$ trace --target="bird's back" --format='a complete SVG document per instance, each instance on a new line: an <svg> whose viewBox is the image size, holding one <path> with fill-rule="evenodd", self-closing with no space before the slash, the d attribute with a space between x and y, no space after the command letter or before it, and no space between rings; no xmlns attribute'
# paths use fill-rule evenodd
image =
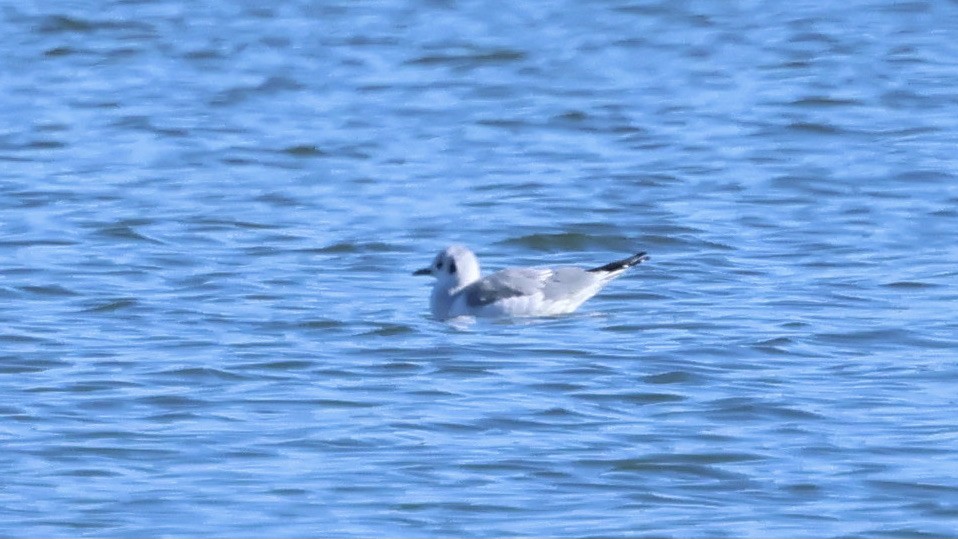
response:
<svg viewBox="0 0 958 539"><path fill-rule="evenodd" d="M585 301L597 293L604 283L598 276L583 269L571 267L551 268L510 268L494 273L471 284L460 291L458 301L454 304L457 310L482 316L545 316L572 312Z"/></svg>

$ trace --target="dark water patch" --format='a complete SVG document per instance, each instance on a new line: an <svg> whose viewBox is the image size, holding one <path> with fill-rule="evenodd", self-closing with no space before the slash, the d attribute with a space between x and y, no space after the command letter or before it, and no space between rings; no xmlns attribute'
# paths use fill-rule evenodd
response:
<svg viewBox="0 0 958 539"><path fill-rule="evenodd" d="M196 61L201 63L204 61L208 61L223 60L226 56L225 51L213 48L198 46L182 53L182 58L191 61Z"/></svg>
<svg viewBox="0 0 958 539"><path fill-rule="evenodd" d="M558 121L577 123L582 122L588 119L589 115L587 113L580 110L570 110L558 115L553 118Z"/></svg>
<svg viewBox="0 0 958 539"><path fill-rule="evenodd" d="M527 120L514 118L509 118L495 117L493 118L484 118L475 121L476 125L507 130L516 130L533 127L533 123Z"/></svg>
<svg viewBox="0 0 958 539"><path fill-rule="evenodd" d="M828 123L816 122L792 122L786 125L786 131L797 134L821 136L831 136L836 137L848 133L848 130L842 128Z"/></svg>
<svg viewBox="0 0 958 539"><path fill-rule="evenodd" d="M958 217L958 211L953 206L948 208L944 208L930 212L929 215L936 217L954 218ZM951 202L954 204L954 201Z"/></svg>
<svg viewBox="0 0 958 539"><path fill-rule="evenodd" d="M36 27L36 31L43 33L87 33L99 28L103 28L103 24L96 21L74 17L61 15L56 15L43 18Z"/></svg>
<svg viewBox="0 0 958 539"><path fill-rule="evenodd" d="M241 461L275 458L279 453L262 449L245 448L243 449L236 449L227 451L221 456L224 458L233 459L237 459Z"/></svg>
<svg viewBox="0 0 958 539"><path fill-rule="evenodd" d="M396 246L381 242L340 242L317 248L305 250L303 252L310 252L318 254L350 254L373 253L390 253L397 252Z"/></svg>
<svg viewBox="0 0 958 539"><path fill-rule="evenodd" d="M787 491L805 498L818 499L825 493L825 489L820 485L814 483L804 482L786 485L783 488Z"/></svg>
<svg viewBox="0 0 958 539"><path fill-rule="evenodd" d="M330 154L316 145L308 144L300 144L298 145L288 146L280 150L282 153L296 157L304 158L309 157L322 157Z"/></svg>
<svg viewBox="0 0 958 539"><path fill-rule="evenodd" d="M133 227L125 225L108 225L99 228L95 233L96 235L113 240L121 240L137 242L143 242L158 245L165 245L165 242L159 240L145 235L135 230Z"/></svg>
<svg viewBox="0 0 958 539"><path fill-rule="evenodd" d="M8 197L15 203L14 207L25 208L39 208L49 206L56 203L75 202L82 202L84 198L72 191L59 189L38 189L34 190L26 190L9 192Z"/></svg>
<svg viewBox="0 0 958 539"><path fill-rule="evenodd" d="M300 488L274 488L265 492L269 495L289 498L304 498L310 495L310 491Z"/></svg>
<svg viewBox="0 0 958 539"><path fill-rule="evenodd" d="M84 308L79 312L86 313L94 313L99 314L112 313L117 311L121 311L129 309L138 305L139 303L135 298L118 298L102 302L98 302L91 306Z"/></svg>
<svg viewBox="0 0 958 539"><path fill-rule="evenodd" d="M909 89L897 88L882 93L880 97L881 104L889 109L897 109L911 111L925 109L934 109L947 106L947 102L940 100L930 100L927 96ZM906 58L897 60L909 63L913 60L909 58Z"/></svg>
<svg viewBox="0 0 958 539"><path fill-rule="evenodd" d="M170 280L175 287L195 293L183 297L184 300L200 304L210 301L218 300L219 296L207 294L196 294L199 290L214 291L226 286L236 277L235 273L228 271L211 271L180 276Z"/></svg>
<svg viewBox="0 0 958 539"><path fill-rule="evenodd" d="M185 409L206 408L211 404L208 400L182 395L155 395L153 396L141 397L136 400L140 403L161 408L174 409Z"/></svg>
<svg viewBox="0 0 958 539"><path fill-rule="evenodd" d="M59 239L31 239L27 240L0 240L0 247L10 247L14 248L29 247L65 247L79 245L78 241Z"/></svg>
<svg viewBox="0 0 958 539"><path fill-rule="evenodd" d="M113 380L93 380L89 381L79 382L54 387L40 388L33 388L32 391L40 390L78 394L109 392L114 392L119 389L138 388L142 384Z"/></svg>
<svg viewBox="0 0 958 539"><path fill-rule="evenodd" d="M904 526L886 526L864 531L862 536L885 537L890 539L899 538L931 539L945 537L951 535L951 529L947 524L941 525L941 531L927 531L924 528ZM934 529L936 526L930 522L930 529Z"/></svg>
<svg viewBox="0 0 958 539"><path fill-rule="evenodd" d="M617 374L617 370L612 366L595 363L590 363L571 367L559 369L555 371L563 376L559 380L568 380L577 381L588 380L592 377Z"/></svg>
<svg viewBox="0 0 958 539"><path fill-rule="evenodd" d="M116 520L108 517L98 518L96 516L87 514L85 520L80 520L65 518L43 518L28 520L24 524L40 530L53 528L54 529L77 530L84 534L95 531L100 532L104 530L112 530L116 529Z"/></svg>
<svg viewBox="0 0 958 539"><path fill-rule="evenodd" d="M649 375L642 378L642 381L649 384L684 384L700 382L703 377L686 371L670 371L653 375Z"/></svg>
<svg viewBox="0 0 958 539"><path fill-rule="evenodd" d="M816 413L791 406L785 406L745 397L729 397L707 403L709 416L721 420L759 421L771 418L782 420L804 421L811 420L825 420L824 416Z"/></svg>
<svg viewBox="0 0 958 539"><path fill-rule="evenodd" d="M787 337L777 337L775 338L767 339L751 345L755 350L769 354L778 355L795 355L803 357L816 357L816 355L806 350L801 350L801 344L792 339Z"/></svg>
<svg viewBox="0 0 958 539"><path fill-rule="evenodd" d="M676 454L669 454L649 455L642 458L647 462L664 461L671 462L697 464L729 464L754 461L759 460L766 460L766 456L754 453L732 452L709 452L705 453Z"/></svg>
<svg viewBox="0 0 958 539"><path fill-rule="evenodd" d="M25 344L46 345L55 342L49 338L19 333L0 333L0 342L12 344Z"/></svg>
<svg viewBox="0 0 958 539"><path fill-rule="evenodd" d="M636 392L611 392L605 393L587 392L585 393L573 393L573 396L583 400L602 403L613 402L618 402L642 405L679 402L685 400L685 396L668 393Z"/></svg>
<svg viewBox="0 0 958 539"><path fill-rule="evenodd" d="M537 390L552 393L570 393L578 391L582 391L586 389L587 385L582 383L558 382L543 382L541 383L531 384L530 387Z"/></svg>
<svg viewBox="0 0 958 539"><path fill-rule="evenodd" d="M67 143L60 141L49 139L37 139L24 144L21 149L28 150L57 150L67 147Z"/></svg>
<svg viewBox="0 0 958 539"><path fill-rule="evenodd" d="M188 129L172 127L163 127L156 125L156 120L148 116L138 115L126 115L117 119L113 122L114 126L125 130L136 131L142 131L167 137L184 138L188 137L192 134Z"/></svg>
<svg viewBox="0 0 958 539"><path fill-rule="evenodd" d="M208 415L195 413L187 411L172 411L155 414L150 414L144 417L145 421L155 422L160 425L181 424L185 422L204 420L208 419ZM217 418L223 420L223 418Z"/></svg>
<svg viewBox="0 0 958 539"><path fill-rule="evenodd" d="M952 483L917 482L913 482L897 480L876 480L867 480L868 485L880 492L902 494L913 500L917 499L926 498L939 499L940 495L944 494L955 497L951 499L958 499L958 485Z"/></svg>
<svg viewBox="0 0 958 539"><path fill-rule="evenodd" d="M252 294L244 296L244 299L250 301L259 301L270 302L282 300L284 296L277 294Z"/></svg>
<svg viewBox="0 0 958 539"><path fill-rule="evenodd" d="M886 283L881 286L889 288L907 290L916 290L932 288L940 288L944 286L936 283L931 283L916 281L894 281L896 282Z"/></svg>
<svg viewBox="0 0 958 539"><path fill-rule="evenodd" d="M858 99L850 98L844 98L824 96L813 96L811 97L806 97L794 100L789 103L791 106L802 107L806 107L811 109L838 108L864 105L864 102Z"/></svg>
<svg viewBox="0 0 958 539"><path fill-rule="evenodd" d="M0 415L7 417L18 416L24 414L25 410L19 407L7 405L0 404Z"/></svg>
<svg viewBox="0 0 958 539"><path fill-rule="evenodd" d="M220 91L207 102L213 107L223 108L240 105L247 101L260 97L273 96L296 92L302 90L303 86L298 80L282 75L269 76L257 84L239 85Z"/></svg>
<svg viewBox="0 0 958 539"><path fill-rule="evenodd" d="M239 364L232 368L235 370L250 371L283 372L288 372L303 371L315 367L316 363L312 361L302 360L269 360L265 361Z"/></svg>
<svg viewBox="0 0 958 539"><path fill-rule="evenodd" d="M258 230L276 230L281 228L279 224L267 222L258 222L247 220L233 220L209 218L205 217L190 221L189 225L194 231L211 232L235 229Z"/></svg>
<svg viewBox="0 0 958 539"><path fill-rule="evenodd" d="M650 506L661 507L693 507L697 508L708 507L718 507L722 504L715 500L709 499L700 494L692 495L672 495L662 492L638 492L629 494L628 499L636 503L631 503L622 509L639 510ZM601 536L589 536L597 539ZM655 537L654 534L648 537Z"/></svg>
<svg viewBox="0 0 958 539"><path fill-rule="evenodd" d="M813 335L814 339L825 343L851 345L869 344L874 345L885 345L891 347L902 346L914 337L914 333L906 329L894 328L862 329L856 329L841 333L835 332L817 333Z"/></svg>
<svg viewBox="0 0 958 539"><path fill-rule="evenodd" d="M178 336L152 336L147 338L143 341L156 350L172 350L179 354L190 352L207 352L212 349L215 349L221 345L220 341ZM195 311L188 311L186 315L194 315Z"/></svg>
<svg viewBox="0 0 958 539"><path fill-rule="evenodd" d="M554 407L534 413L536 417L540 417L550 421L559 420L570 420L577 425L582 425L582 421L592 419L588 415L574 411L564 407Z"/></svg>
<svg viewBox="0 0 958 539"><path fill-rule="evenodd" d="M533 346L525 349L525 351L535 356L555 358L584 359L590 358L594 355L590 352L591 351L571 348L563 348L543 347Z"/></svg>
<svg viewBox="0 0 958 539"><path fill-rule="evenodd" d="M499 64L515 62L525 59L525 53L519 50L502 48L504 49L474 50L464 50L455 53L445 52L422 55L408 60L404 63L409 65L430 66L475 67L487 64Z"/></svg>
<svg viewBox="0 0 958 539"><path fill-rule="evenodd" d="M367 374L358 369L349 368L343 367L320 367L311 371L313 375L327 379L350 380L356 380L363 379Z"/></svg>
<svg viewBox="0 0 958 539"><path fill-rule="evenodd" d="M0 373L9 374L17 374L36 373L59 368L67 368L73 365L71 362L61 359L51 359L47 353L42 354L43 357L33 357L30 355L18 353L0 355ZM0 343L4 337L0 335Z"/></svg>
<svg viewBox="0 0 958 539"><path fill-rule="evenodd" d="M500 200L504 192L509 192L513 193L517 196L527 196L531 193L537 193L546 186L543 183L532 180L520 180L522 181L498 182L490 182L480 185L474 187L475 192L488 192L495 193Z"/></svg>
<svg viewBox="0 0 958 539"><path fill-rule="evenodd" d="M919 0L913 1L905 1L879 5L875 7L880 11L895 14L927 14L935 9L934 3Z"/></svg>
<svg viewBox="0 0 958 539"><path fill-rule="evenodd" d="M950 171L931 169L915 169L899 172L892 177L896 181L905 182L910 186L917 184L927 183L933 186L939 186L943 183L952 183L955 179L955 173Z"/></svg>
<svg viewBox="0 0 958 539"><path fill-rule="evenodd" d="M83 50L68 46L57 46L48 49L43 52L43 55L48 58L55 58L71 56L71 55L83 53Z"/></svg>
<svg viewBox="0 0 958 539"><path fill-rule="evenodd" d="M447 399L461 397L462 395L457 393L436 389L417 389L408 392L409 395L426 398L431 400L438 399Z"/></svg>
<svg viewBox="0 0 958 539"><path fill-rule="evenodd" d="M177 456L178 450L168 449L124 446L64 443L47 448L40 452L47 455L58 454L71 461L82 458L93 457L108 459L116 459L120 461L133 461L148 462L154 459L160 459Z"/></svg>
<svg viewBox="0 0 958 539"><path fill-rule="evenodd" d="M423 366L416 363L405 361L390 361L378 366L378 370L391 373L406 374L423 370ZM436 395L448 395L448 392L439 391L435 391Z"/></svg>
<svg viewBox="0 0 958 539"><path fill-rule="evenodd" d="M266 244L243 248L240 252L247 257L253 259L260 258L281 257L286 256L292 252L289 248L280 244L285 243L298 244L301 242L301 238L293 236L279 235L272 235L261 239ZM272 283L280 284L283 281L273 281Z"/></svg>
<svg viewBox="0 0 958 539"><path fill-rule="evenodd" d="M470 471L482 473L503 472L524 473L529 471L530 466L529 462L504 459L491 462L469 462L462 464L462 468Z"/></svg>
<svg viewBox="0 0 958 539"><path fill-rule="evenodd" d="M496 416L484 418L476 422L476 425L483 430L502 430L527 432L532 431L547 430L553 428L553 424L545 422L504 415L498 415Z"/></svg>
<svg viewBox="0 0 958 539"><path fill-rule="evenodd" d="M101 469L81 468L79 469L67 470L57 474L66 477L89 478L107 478L122 477L124 474L114 471Z"/></svg>
<svg viewBox="0 0 958 539"><path fill-rule="evenodd" d="M209 367L181 367L156 372L156 375L173 379L179 379L198 382L205 381L236 381L249 379L249 377L223 370Z"/></svg>
<svg viewBox="0 0 958 539"><path fill-rule="evenodd" d="M293 208L302 206L302 201L281 192L272 191L255 197L255 201L265 203L278 208ZM281 235L272 236L279 239L291 239L299 240L304 239L297 235L281 234ZM264 238L263 241L271 241L270 238ZM273 229L281 228L273 226Z"/></svg>
<svg viewBox="0 0 958 539"><path fill-rule="evenodd" d="M486 503L463 501L458 501L454 502L407 502L396 504L390 506L393 510L405 512L432 511L453 511L469 515L477 515L504 514L520 512L520 508L509 505Z"/></svg>
<svg viewBox="0 0 958 539"><path fill-rule="evenodd" d="M310 399L304 400L301 404L307 405L319 409L329 408L350 409L379 408L383 406L383 402L368 400L330 399ZM283 401L260 400L256 400L255 403L259 404L280 403Z"/></svg>
<svg viewBox="0 0 958 539"><path fill-rule="evenodd" d="M75 296L79 295L79 293L59 285L28 285L24 286L18 287L19 290L32 294L43 296L66 297Z"/></svg>
<svg viewBox="0 0 958 539"><path fill-rule="evenodd" d="M298 328L316 330L338 329L347 327L350 325L345 321L330 319L317 319L315 320L307 320L295 323L294 326Z"/></svg>
<svg viewBox="0 0 958 539"><path fill-rule="evenodd" d="M755 346L773 347L777 347L786 346L794 343L794 341L787 337L776 337L761 341L755 344Z"/></svg>
<svg viewBox="0 0 958 539"><path fill-rule="evenodd" d="M548 252L576 250L580 251L589 250L610 250L616 252L626 249L632 249L637 242L621 236L602 236L572 232L567 233L541 233L522 236L505 240L497 243L499 245L524 248Z"/></svg>
<svg viewBox="0 0 958 539"><path fill-rule="evenodd" d="M381 445L381 440L370 438L361 438L349 436L348 437L330 438L317 442L319 447L350 450L357 449L368 449L377 447Z"/></svg>
<svg viewBox="0 0 958 539"><path fill-rule="evenodd" d="M589 460L578 463L584 467L605 469L610 473L620 473L648 475L652 477L659 476L667 476L679 479L690 478L713 480L720 480L741 479L743 475L719 468L719 464L732 464L759 458L752 455L729 455L730 460L723 460L720 455L680 456L661 454L635 458L617 459L608 461L598 460Z"/></svg>
<svg viewBox="0 0 958 539"><path fill-rule="evenodd" d="M444 364L437 366L434 372L437 375L444 375L478 377L492 376L496 373L495 369L484 364L470 363L459 362L452 364Z"/></svg>
<svg viewBox="0 0 958 539"><path fill-rule="evenodd" d="M41 34L88 34L101 31L120 32L125 38L134 37L142 38L155 36L154 27L146 22L112 17L108 18L102 18L80 17L72 15L63 15L59 14L46 16L39 19L34 27L35 31Z"/></svg>
<svg viewBox="0 0 958 539"><path fill-rule="evenodd" d="M0 287L0 299L11 299L23 296L18 292L11 288L4 287Z"/></svg>
<svg viewBox="0 0 958 539"><path fill-rule="evenodd" d="M100 440L112 440L117 441L138 439L142 441L152 441L152 437L132 434L126 431L94 428L95 429L79 429L65 433L71 441Z"/></svg>
<svg viewBox="0 0 958 539"><path fill-rule="evenodd" d="M413 328L410 326L402 324L378 324L377 328L369 330L360 334L360 336L392 337L393 336L409 334L413 333Z"/></svg>

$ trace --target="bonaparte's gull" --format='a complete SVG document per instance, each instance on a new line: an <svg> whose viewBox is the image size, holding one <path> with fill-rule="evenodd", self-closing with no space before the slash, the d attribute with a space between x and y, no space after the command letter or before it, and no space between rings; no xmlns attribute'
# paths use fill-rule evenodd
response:
<svg viewBox="0 0 958 539"><path fill-rule="evenodd" d="M439 252L431 266L415 271L413 275L431 275L437 279L432 290L430 303L433 316L442 320L463 316L492 317L545 316L570 313L631 267L649 259L643 251L627 258L587 270L575 267L543 268L508 268L481 278L478 259L468 248L455 244Z"/></svg>

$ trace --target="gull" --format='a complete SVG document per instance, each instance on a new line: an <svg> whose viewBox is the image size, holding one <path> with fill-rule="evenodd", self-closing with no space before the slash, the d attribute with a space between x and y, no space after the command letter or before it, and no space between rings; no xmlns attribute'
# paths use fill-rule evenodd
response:
<svg viewBox="0 0 958 539"><path fill-rule="evenodd" d="M430 298L431 312L436 319L445 320L460 317L518 317L559 315L573 312L583 303L595 295L608 283L621 275L629 268L649 259L645 252L590 269L574 267L542 268L522 267L505 269L481 278L479 262L473 252L461 245L451 245L437 254L431 266L417 270L412 275L430 275L436 278Z"/></svg>

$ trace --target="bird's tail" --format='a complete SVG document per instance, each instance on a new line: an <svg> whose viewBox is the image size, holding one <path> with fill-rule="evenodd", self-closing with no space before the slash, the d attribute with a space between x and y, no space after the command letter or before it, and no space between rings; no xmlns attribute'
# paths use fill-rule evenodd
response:
<svg viewBox="0 0 958 539"><path fill-rule="evenodd" d="M586 270L593 273L606 273L610 274L609 277L617 276L618 274L631 267L639 264L649 259L646 252L639 252L639 253L624 259L616 261L594 268Z"/></svg>

